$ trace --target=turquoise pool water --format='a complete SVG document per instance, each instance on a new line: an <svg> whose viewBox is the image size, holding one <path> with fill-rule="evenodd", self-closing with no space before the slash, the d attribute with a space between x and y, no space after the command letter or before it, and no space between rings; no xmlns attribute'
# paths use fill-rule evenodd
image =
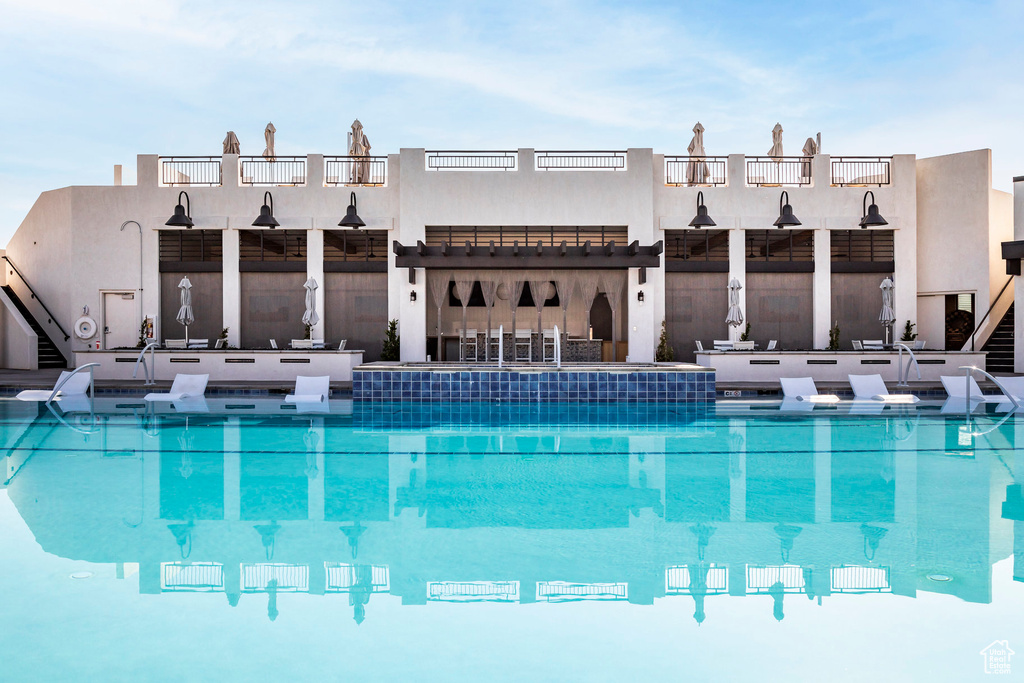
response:
<svg viewBox="0 0 1024 683"><path fill-rule="evenodd" d="M1024 416L982 412L972 418L926 405L918 409L848 406L780 411L778 404L429 405L332 403L329 413L301 413L272 401L222 399L184 413L121 399L98 399L93 416L0 400L3 487L0 491L0 575L3 581L0 680L358 680L414 681L731 680L984 680L985 648L997 640L1022 653L1007 678L1024 677L1024 521L1024 451Z"/></svg>

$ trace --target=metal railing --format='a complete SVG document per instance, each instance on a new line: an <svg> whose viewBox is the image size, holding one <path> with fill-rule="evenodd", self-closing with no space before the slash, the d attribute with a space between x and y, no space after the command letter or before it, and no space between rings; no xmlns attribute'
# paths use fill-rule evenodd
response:
<svg viewBox="0 0 1024 683"><path fill-rule="evenodd" d="M831 184L835 186L882 186L891 184L891 165L892 157L847 157L831 157Z"/></svg>
<svg viewBox="0 0 1024 683"><path fill-rule="evenodd" d="M281 186L302 185L306 184L306 158L299 156L279 156L268 159L261 156L246 156L240 158L240 181L242 185L251 186Z"/></svg>
<svg viewBox="0 0 1024 683"><path fill-rule="evenodd" d="M225 590L223 564L202 562L192 563L178 562L162 563L161 582L161 590L166 591L212 592Z"/></svg>
<svg viewBox="0 0 1024 683"><path fill-rule="evenodd" d="M805 583L802 567L795 565L785 565L763 566L747 565L747 592L767 592L775 583L781 583L785 592L803 592Z"/></svg>
<svg viewBox="0 0 1024 683"><path fill-rule="evenodd" d="M69 340L70 336L59 323L56 318L37 295L25 277L18 269L8 256L1 257L11 268L14 273L18 275L29 291L32 298L36 300L47 314L48 318L47 322L57 327L62 334L65 342Z"/></svg>
<svg viewBox="0 0 1024 683"><path fill-rule="evenodd" d="M1019 410L1021 407L1017 398L995 377L986 371L974 366L960 366L958 369L965 371L965 385L966 387L965 396L968 403L975 398L972 392L972 373L976 372L984 376L996 386L1004 396L1006 396L1013 405L1015 410ZM968 417L971 411L968 410Z"/></svg>
<svg viewBox="0 0 1024 683"><path fill-rule="evenodd" d="M133 369L132 379L137 378L137 373L141 363L144 373L144 386L155 385L155 349L161 344L155 339L150 339L140 352ZM145 356L148 351L150 354L150 361L148 365Z"/></svg>
<svg viewBox="0 0 1024 683"><path fill-rule="evenodd" d="M909 387L909 375L912 364L917 367L917 372L918 380L921 380L921 374L918 361L912 349L906 344L901 342L897 342L893 344L898 350L898 378L897 387ZM903 353L904 349L909 355L909 359L906 368L904 373L903 358Z"/></svg>
<svg viewBox="0 0 1024 683"><path fill-rule="evenodd" d="M804 186L811 184L812 163L811 157L783 157L750 156L746 158L746 183L751 186Z"/></svg>
<svg viewBox="0 0 1024 683"><path fill-rule="evenodd" d="M830 576L832 593L840 593L891 592L888 567L880 567L849 565L843 565L831 568Z"/></svg>
<svg viewBox="0 0 1024 683"><path fill-rule="evenodd" d="M627 583L572 583L552 581L550 582L537 582L537 599L552 602L590 600L627 600Z"/></svg>
<svg viewBox="0 0 1024 683"><path fill-rule="evenodd" d="M57 382L46 401L47 405L56 399L62 388L74 376L80 372L84 371L88 371L89 377L89 384L87 392L90 399L95 399L95 387L94 368L102 366L97 361L79 366L65 376L64 378Z"/></svg>
<svg viewBox="0 0 1024 683"><path fill-rule="evenodd" d="M160 184L166 186L202 186L213 187L222 185L222 158L214 156L176 156L174 157L160 157Z"/></svg>
<svg viewBox="0 0 1024 683"><path fill-rule="evenodd" d="M389 568L385 565L358 565L328 562L325 566L326 572L326 592L350 592L353 587L369 588L374 592L389 592ZM364 584L369 578L369 585Z"/></svg>
<svg viewBox="0 0 1024 683"><path fill-rule="evenodd" d="M514 151L470 151L428 150L425 154L427 170L438 171L515 171L518 167L518 153Z"/></svg>
<svg viewBox="0 0 1024 683"><path fill-rule="evenodd" d="M691 568L688 564L678 566L671 566L666 568L666 594L686 594L691 593L694 587L694 575L702 569L696 566ZM728 571L727 567L713 564L704 566L707 572L703 587L709 594L718 593L725 593L728 589Z"/></svg>
<svg viewBox="0 0 1024 683"><path fill-rule="evenodd" d="M975 351L975 336L987 319L1004 293L1012 282L1015 276L1011 275L1001 289L981 320L976 326L972 332L971 337L971 352Z"/></svg>
<svg viewBox="0 0 1024 683"><path fill-rule="evenodd" d="M535 166L537 170L593 170L618 171L626 169L626 151L567 151L549 150L535 152Z"/></svg>
<svg viewBox="0 0 1024 683"><path fill-rule="evenodd" d="M324 182L325 186L381 186L387 183L387 156L325 156Z"/></svg>
<svg viewBox="0 0 1024 683"><path fill-rule="evenodd" d="M713 157L665 156L665 184L671 186L723 186L727 184L727 157Z"/></svg>
<svg viewBox="0 0 1024 683"><path fill-rule="evenodd" d="M515 602L519 600L519 581L480 581L478 582L430 582L427 586L427 598L431 601L462 602Z"/></svg>
<svg viewBox="0 0 1024 683"><path fill-rule="evenodd" d="M309 573L308 566L301 565L264 563L242 564L242 588L244 592L265 592L272 581L276 581L275 589L279 592L308 592L308 583Z"/></svg>

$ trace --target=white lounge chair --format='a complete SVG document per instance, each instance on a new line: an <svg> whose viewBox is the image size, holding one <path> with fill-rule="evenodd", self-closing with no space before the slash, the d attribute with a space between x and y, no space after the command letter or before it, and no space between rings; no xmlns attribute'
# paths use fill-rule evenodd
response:
<svg viewBox="0 0 1024 683"><path fill-rule="evenodd" d="M144 398L148 401L169 402L180 401L184 399L193 399L204 396L210 374L177 374L169 391L165 393L159 392L147 394Z"/></svg>
<svg viewBox="0 0 1024 683"><path fill-rule="evenodd" d="M713 345L715 349L720 351L731 350L733 347L733 342L728 340L713 340Z"/></svg>
<svg viewBox="0 0 1024 683"><path fill-rule="evenodd" d="M519 329L515 329L514 344L514 360L518 362L530 362L532 358L532 331L529 329Z"/></svg>
<svg viewBox="0 0 1024 683"><path fill-rule="evenodd" d="M814 383L813 378L809 377L802 377L800 378L780 378L780 383L782 388L783 394L786 399L794 398L799 401L805 401L813 403L834 403L839 401L839 397L835 395L825 394L819 394Z"/></svg>
<svg viewBox="0 0 1024 683"><path fill-rule="evenodd" d="M884 342L880 339L875 340L863 340L862 342L864 350L883 350Z"/></svg>
<svg viewBox="0 0 1024 683"><path fill-rule="evenodd" d="M312 339L311 342L311 348L316 349L325 349L325 340L321 339Z"/></svg>
<svg viewBox="0 0 1024 683"><path fill-rule="evenodd" d="M1020 401L1024 400L1024 376L1007 376L1003 377L998 377L999 381L1010 394L1020 402Z"/></svg>
<svg viewBox="0 0 1024 683"><path fill-rule="evenodd" d="M853 350L858 351L863 351L864 349L862 341L858 340L852 340L851 342Z"/></svg>
<svg viewBox="0 0 1024 683"><path fill-rule="evenodd" d="M912 394L890 394L880 374L862 375L856 375L850 374L848 377L855 399L876 401L895 404L915 403L919 401L918 397Z"/></svg>
<svg viewBox="0 0 1024 683"><path fill-rule="evenodd" d="M72 376L73 371L62 371L55 384L53 389L45 390L24 390L17 394L16 398L23 401L48 401L52 399L59 400L86 396L92 385L93 378L91 369L87 372L80 372Z"/></svg>
<svg viewBox="0 0 1024 683"><path fill-rule="evenodd" d="M950 398L955 399L968 400L967 387L964 375L955 375L953 376L939 376L943 386ZM968 380L970 385L970 393L969 400L973 402L996 403L1004 403L1011 402L1009 398L1003 395L997 396L984 395L976 381L972 375ZM1013 391L1010 387L1006 387L1009 391Z"/></svg>
<svg viewBox="0 0 1024 683"><path fill-rule="evenodd" d="M766 347L766 351L772 351L776 349L777 344L777 340L771 339Z"/></svg>
<svg viewBox="0 0 1024 683"><path fill-rule="evenodd" d="M695 340L696 348L697 352L704 352L704 350L703 345L701 340Z"/></svg>
<svg viewBox="0 0 1024 683"><path fill-rule="evenodd" d="M269 341L271 349L277 350L278 348L276 341L276 339L269 339Z"/></svg>
<svg viewBox="0 0 1024 683"><path fill-rule="evenodd" d="M290 349L313 349L313 343L311 339L292 339L290 342Z"/></svg>
<svg viewBox="0 0 1024 683"><path fill-rule="evenodd" d="M347 339L343 339L339 341L338 351L344 351L347 343Z"/></svg>
<svg viewBox="0 0 1024 683"><path fill-rule="evenodd" d="M187 349L205 349L209 348L209 339L189 339L187 342Z"/></svg>
<svg viewBox="0 0 1024 683"><path fill-rule="evenodd" d="M164 344L165 348L172 349L183 349L187 348L186 339L165 339Z"/></svg>
<svg viewBox="0 0 1024 683"><path fill-rule="evenodd" d="M224 338L218 338L215 342L214 349L222 349L226 348L228 339Z"/></svg>
<svg viewBox="0 0 1024 683"><path fill-rule="evenodd" d="M912 350L924 350L926 345L926 341L914 341L912 345Z"/></svg>
<svg viewBox="0 0 1024 683"><path fill-rule="evenodd" d="M290 394L285 397L285 402L298 404L307 403L321 403L327 400L329 395L330 389L329 385L330 381L330 376L297 376L294 393Z"/></svg>

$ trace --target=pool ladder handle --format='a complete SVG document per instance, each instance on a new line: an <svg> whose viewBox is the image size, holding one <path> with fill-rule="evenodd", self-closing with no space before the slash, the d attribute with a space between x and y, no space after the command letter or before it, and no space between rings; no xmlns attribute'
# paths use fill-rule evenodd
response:
<svg viewBox="0 0 1024 683"><path fill-rule="evenodd" d="M973 372L978 372L993 382L996 386L1011 402L1014 406L1014 411L1021 409L1020 404L1014 396L1000 383L998 379L986 371L974 366L960 366L959 369L965 371L965 378L967 403L970 404L971 390L971 386L970 379Z"/></svg>
<svg viewBox="0 0 1024 683"><path fill-rule="evenodd" d="M147 342L137 358L133 371L132 378L137 378L137 374L140 363L142 364L145 374L144 386L148 386L155 385L155 348L160 344L154 339ZM146 364L145 355L148 350L150 353L150 365Z"/></svg>
<svg viewBox="0 0 1024 683"><path fill-rule="evenodd" d="M894 346L898 349L899 353L898 378L897 387L909 387L909 375L911 364L916 365L918 380L921 380L920 368L917 360L911 348L905 344L901 343L895 343ZM906 350L910 357L906 369L905 374L903 368L903 351Z"/></svg>

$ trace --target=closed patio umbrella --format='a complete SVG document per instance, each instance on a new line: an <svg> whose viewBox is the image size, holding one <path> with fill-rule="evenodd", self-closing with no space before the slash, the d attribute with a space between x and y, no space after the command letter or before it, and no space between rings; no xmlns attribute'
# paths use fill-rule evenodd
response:
<svg viewBox="0 0 1024 683"><path fill-rule="evenodd" d="M228 131L223 142L223 154L240 154L240 143L234 131Z"/></svg>
<svg viewBox="0 0 1024 683"><path fill-rule="evenodd" d="M687 165L687 184L693 185L706 183L710 174L708 167L704 159L706 155L703 142L703 134L705 129L700 122L697 122L693 129L694 135L688 147L688 152L690 159Z"/></svg>
<svg viewBox="0 0 1024 683"><path fill-rule="evenodd" d="M732 327L738 327L744 322L743 314L739 304L739 292L743 285L736 278L732 278L728 285L729 291L729 306L725 322Z"/></svg>
<svg viewBox="0 0 1024 683"><path fill-rule="evenodd" d="M896 319L893 306L893 296L894 282L887 276L880 285L882 293L882 307L879 316L879 321L885 327L886 339L886 343L889 343L890 330Z"/></svg>
<svg viewBox="0 0 1024 683"><path fill-rule="evenodd" d="M316 292L318 285L315 279L311 277L306 280L303 286L306 290L305 299L305 310L302 319L303 324L310 327L314 326L318 323L320 319L315 309L316 305Z"/></svg>
<svg viewBox="0 0 1024 683"><path fill-rule="evenodd" d="M267 160L273 162L275 159L275 147L274 136L277 131L271 121L265 128L265 135L266 147L262 156Z"/></svg>
<svg viewBox="0 0 1024 683"><path fill-rule="evenodd" d="M360 121L357 119L353 122L349 136L349 157L369 157L371 146ZM351 164L350 179L351 184L361 184L369 181L369 164L367 159Z"/></svg>
<svg viewBox="0 0 1024 683"><path fill-rule="evenodd" d="M783 130L780 124L778 122L772 130L772 137L773 143L771 148L766 155L770 157L777 163L781 162L783 155L784 157L782 136Z"/></svg>
<svg viewBox="0 0 1024 683"><path fill-rule="evenodd" d="M176 319L177 322L185 327L185 339L186 347L188 344L188 326L194 322L194 316L192 306L192 296L191 291L192 285L187 276L184 276L178 286L180 293L180 307Z"/></svg>

